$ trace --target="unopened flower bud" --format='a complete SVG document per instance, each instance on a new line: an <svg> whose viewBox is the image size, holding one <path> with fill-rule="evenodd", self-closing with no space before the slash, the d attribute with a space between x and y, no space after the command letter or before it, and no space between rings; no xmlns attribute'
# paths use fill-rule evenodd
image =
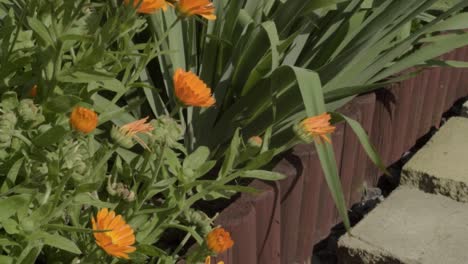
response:
<svg viewBox="0 0 468 264"><path fill-rule="evenodd" d="M134 143L132 137L128 135L120 129L115 126L113 126L110 133L112 139L119 145L123 147L128 149L133 147L134 145Z"/></svg>
<svg viewBox="0 0 468 264"><path fill-rule="evenodd" d="M111 183L109 181L106 187L107 192L112 196L116 196L117 194L117 189L116 191L117 184L115 183Z"/></svg>
<svg viewBox="0 0 468 264"><path fill-rule="evenodd" d="M263 142L262 138L258 136L253 136L248 139L247 145L250 147L256 148L260 148L262 146Z"/></svg>

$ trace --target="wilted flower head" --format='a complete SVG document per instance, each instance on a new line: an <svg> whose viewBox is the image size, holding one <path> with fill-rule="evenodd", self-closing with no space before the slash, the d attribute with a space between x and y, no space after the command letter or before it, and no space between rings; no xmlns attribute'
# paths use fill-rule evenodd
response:
<svg viewBox="0 0 468 264"><path fill-rule="evenodd" d="M211 94L211 90L198 76L191 72L186 72L181 69L177 69L174 75L175 96L185 105L188 106L205 107L209 107L215 104L215 100Z"/></svg>
<svg viewBox="0 0 468 264"><path fill-rule="evenodd" d="M294 129L298 137L304 141L308 143L315 141L319 143L323 140L331 144L331 141L328 135L334 132L336 128L330 124L331 117L329 113L324 113L317 116L307 118L302 121L295 126Z"/></svg>
<svg viewBox="0 0 468 264"><path fill-rule="evenodd" d="M221 253L227 250L233 246L234 242L231 238L230 233L228 232L224 229L220 227L214 229L208 234L206 239L207 245L209 249L216 253Z"/></svg>
<svg viewBox="0 0 468 264"><path fill-rule="evenodd" d="M133 140L137 141L138 143L146 149L149 149L145 142L138 136L139 133L148 134L155 128L149 123L147 123L148 117L126 124L119 128L113 127L111 131L111 136L117 143L126 148L130 148L134 145Z"/></svg>
<svg viewBox="0 0 468 264"><path fill-rule="evenodd" d="M195 15L199 15L209 20L215 20L216 18L214 5L208 0L178 0L176 3L176 8L179 13L182 17L187 17Z"/></svg>
<svg viewBox="0 0 468 264"><path fill-rule="evenodd" d="M133 253L136 249L133 245L135 242L134 232L131 226L127 224L121 215L116 215L114 211L110 211L106 208L99 210L96 220L92 216L92 226L93 230L112 230L105 232L94 232L94 235L97 245L103 249L108 254L115 257L129 259L128 253Z"/></svg>
<svg viewBox="0 0 468 264"><path fill-rule="evenodd" d="M165 11L167 8L167 4L165 0L128 0L124 0L125 4L129 4L133 1L133 7L137 7L140 2L141 1L141 3L138 8L137 12L146 14L150 14L154 13L159 10L162 9Z"/></svg>
<svg viewBox="0 0 468 264"><path fill-rule="evenodd" d="M87 108L78 106L74 108L71 114L70 119L70 123L73 128L81 132L86 134L92 132L96 127L98 123L98 117L96 113L92 110Z"/></svg>

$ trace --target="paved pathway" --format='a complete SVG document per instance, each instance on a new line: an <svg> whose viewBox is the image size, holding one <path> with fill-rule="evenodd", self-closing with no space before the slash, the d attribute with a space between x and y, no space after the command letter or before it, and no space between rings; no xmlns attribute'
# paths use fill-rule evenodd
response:
<svg viewBox="0 0 468 264"><path fill-rule="evenodd" d="M348 264L457 264L468 263L468 202L468 147L468 118L454 117L449 120L436 134L403 168L401 184L384 202L375 209L353 228L351 235L345 235L340 239L338 252L339 258L339 263Z"/></svg>

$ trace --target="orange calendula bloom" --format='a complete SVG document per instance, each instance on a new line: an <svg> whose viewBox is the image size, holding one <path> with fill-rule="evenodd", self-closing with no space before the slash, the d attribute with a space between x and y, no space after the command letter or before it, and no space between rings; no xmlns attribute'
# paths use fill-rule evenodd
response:
<svg viewBox="0 0 468 264"><path fill-rule="evenodd" d="M132 139L136 140L139 144L143 146L144 148L149 149L149 148L145 143L138 135L140 133L149 134L155 128L149 123L147 123L148 117L141 119L124 125L118 129L114 127L111 131L111 137L123 146L129 148L133 146Z"/></svg>
<svg viewBox="0 0 468 264"><path fill-rule="evenodd" d="M211 90L198 76L191 72L186 72L181 69L177 69L174 75L174 79L175 93L176 97L186 106L209 107L215 105L215 100L211 94Z"/></svg>
<svg viewBox="0 0 468 264"><path fill-rule="evenodd" d="M130 225L127 224L121 215L116 215L114 211L110 211L106 208L99 210L96 220L92 216L92 226L93 230L112 230L105 232L95 232L94 235L97 245L103 249L108 254L120 258L129 259L128 253L135 252L136 248L132 246L135 242L134 232Z"/></svg>
<svg viewBox="0 0 468 264"><path fill-rule="evenodd" d="M314 140L319 143L321 143L321 139L325 140L326 142L331 143L331 141L328 135L334 132L336 128L330 124L331 117L329 113L324 113L317 116L307 118L298 124L295 128L296 133L303 141L310 142Z"/></svg>
<svg viewBox="0 0 468 264"><path fill-rule="evenodd" d="M77 130L86 134L92 132L96 127L98 123L98 116L93 110L78 106L74 108L71 114L70 119L70 123L73 128Z"/></svg>
<svg viewBox="0 0 468 264"><path fill-rule="evenodd" d="M199 15L209 20L215 20L216 18L214 5L208 0L179 0L176 4L176 8L181 15L181 16L186 17L192 16L195 15Z"/></svg>
<svg viewBox="0 0 468 264"><path fill-rule="evenodd" d="M230 248L234 245L234 241L231 238L229 232L228 232L222 228L215 228L208 234L206 240L208 248L214 252L218 254L223 252Z"/></svg>
<svg viewBox="0 0 468 264"><path fill-rule="evenodd" d="M138 6L140 2L140 0L133 0L133 4L134 7L138 7L137 11L140 13L149 14L155 13L157 11L161 9L166 10L167 8L167 4L165 0L141 0L141 4ZM129 5L132 1L132 0L124 0L125 4Z"/></svg>

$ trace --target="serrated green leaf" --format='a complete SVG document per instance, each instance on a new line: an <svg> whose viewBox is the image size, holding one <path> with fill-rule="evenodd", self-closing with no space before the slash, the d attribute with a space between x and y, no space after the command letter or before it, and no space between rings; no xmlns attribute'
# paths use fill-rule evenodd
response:
<svg viewBox="0 0 468 264"><path fill-rule="evenodd" d="M46 147L54 144L59 142L64 138L68 131L63 127L61 126L56 126L51 128L43 133L39 135L32 140L33 144L39 147Z"/></svg>

